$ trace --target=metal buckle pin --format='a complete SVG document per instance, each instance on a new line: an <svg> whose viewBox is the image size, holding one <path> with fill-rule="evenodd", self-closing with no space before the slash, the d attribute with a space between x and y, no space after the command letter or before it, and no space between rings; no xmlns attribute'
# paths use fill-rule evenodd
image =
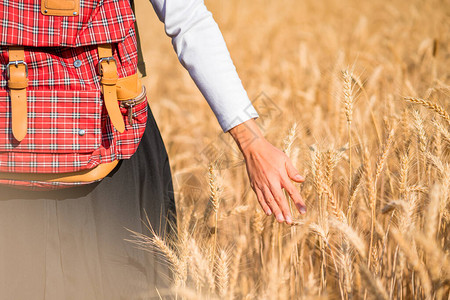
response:
<svg viewBox="0 0 450 300"><path fill-rule="evenodd" d="M101 66L102 62L106 61L109 65L110 61L114 61L116 64L117 66L117 62L114 57L110 56L112 57L108 57L100 58L100 59L98 63L98 72L100 76L103 76L103 71Z"/></svg>
<svg viewBox="0 0 450 300"><path fill-rule="evenodd" d="M6 69L7 73L7 77L9 80L10 74L10 66L13 65L16 67L20 66L18 65L20 64L25 66L26 73L26 77L28 77L28 66L26 62L22 60L15 60L17 61L12 61L7 64Z"/></svg>

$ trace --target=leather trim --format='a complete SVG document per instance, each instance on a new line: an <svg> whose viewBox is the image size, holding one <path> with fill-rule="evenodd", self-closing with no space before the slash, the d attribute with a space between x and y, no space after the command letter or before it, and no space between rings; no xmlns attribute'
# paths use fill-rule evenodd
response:
<svg viewBox="0 0 450 300"><path fill-rule="evenodd" d="M79 10L79 4L80 0L41 0L41 13L45 15L54 16L78 16Z"/></svg>
<svg viewBox="0 0 450 300"><path fill-rule="evenodd" d="M137 73L134 74L123 78L119 78L116 85L117 95L118 100L122 101L137 98L142 92L142 84L139 78Z"/></svg>
<svg viewBox="0 0 450 300"><path fill-rule="evenodd" d="M26 89L28 86L28 81L25 77L25 80L19 81L20 80L14 81L8 81L8 87L11 89L17 90Z"/></svg>
<svg viewBox="0 0 450 300"><path fill-rule="evenodd" d="M119 101L119 106L122 107L128 108L133 107L145 101L146 99L146 91L145 86L142 86L142 88L141 92L137 97L129 99Z"/></svg>
<svg viewBox="0 0 450 300"><path fill-rule="evenodd" d="M34 173L14 173L0 172L0 179L7 180L35 181L58 182L68 183L85 182L90 182L99 180L107 176L117 165L119 161L116 160L109 163L101 164L91 169L76 172L62 173L57 173L47 174L42 173L38 174Z"/></svg>
<svg viewBox="0 0 450 300"><path fill-rule="evenodd" d="M27 67L24 61L24 47L15 47L11 46L8 50L9 58L9 63L16 62L16 64L8 65L9 73L8 84L11 101L12 131L14 138L18 141L22 141L25 137L27 133L27 93L26 89L28 85L27 72Z"/></svg>
<svg viewBox="0 0 450 300"><path fill-rule="evenodd" d="M101 79L102 91L105 104L111 122L117 131L121 133L125 132L125 125L122 114L119 107L117 93L116 84L118 80L117 66L115 60L111 60L100 62L99 70L101 70L102 77ZM104 44L98 45L98 49L99 61L103 58L108 58L112 57L112 48L111 44Z"/></svg>

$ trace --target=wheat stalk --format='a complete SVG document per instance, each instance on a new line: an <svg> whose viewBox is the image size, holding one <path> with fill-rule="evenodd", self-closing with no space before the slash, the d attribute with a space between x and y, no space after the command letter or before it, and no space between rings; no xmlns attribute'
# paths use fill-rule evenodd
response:
<svg viewBox="0 0 450 300"><path fill-rule="evenodd" d="M237 289L238 284L238 280L240 268L240 264L243 252L246 242L246 238L245 236L241 236L238 241L235 251L233 251L234 254L232 259L229 283L229 297L230 299L234 299L234 295Z"/></svg>

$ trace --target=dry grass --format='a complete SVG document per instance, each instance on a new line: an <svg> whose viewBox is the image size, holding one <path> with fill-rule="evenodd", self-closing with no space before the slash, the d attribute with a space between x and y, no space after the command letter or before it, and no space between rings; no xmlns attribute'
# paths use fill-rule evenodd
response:
<svg viewBox="0 0 450 300"><path fill-rule="evenodd" d="M298 185L308 206L306 217L295 214L295 226L280 225L262 212L249 186L242 158L229 136L222 134L212 114L186 72L178 64L175 55L167 55L171 47L160 23L144 15L152 9L144 2L138 14L150 76L146 80L152 99L152 106L171 158L177 198L179 237L171 241L137 236L141 247L158 247L175 270L173 295L180 298L205 299L449 299L450 269L449 251L450 142L449 112L450 108L450 5L444 0L419 1L293 0L266 1L210 0L207 4L221 27L244 84L262 117L259 122L268 139L286 152L306 177L305 183Z"/></svg>

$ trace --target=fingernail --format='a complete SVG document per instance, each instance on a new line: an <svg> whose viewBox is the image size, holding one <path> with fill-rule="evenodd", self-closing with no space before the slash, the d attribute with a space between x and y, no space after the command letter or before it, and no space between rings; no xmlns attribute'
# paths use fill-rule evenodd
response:
<svg viewBox="0 0 450 300"><path fill-rule="evenodd" d="M292 220L290 216L286 216L286 221L288 224L292 224Z"/></svg>
<svg viewBox="0 0 450 300"><path fill-rule="evenodd" d="M284 218L283 215L279 214L280 215L277 215L276 219L278 220L276 221L283 222L284 222Z"/></svg>
<svg viewBox="0 0 450 300"><path fill-rule="evenodd" d="M269 208L266 212L266 215L269 216L273 213L271 211Z"/></svg>
<svg viewBox="0 0 450 300"><path fill-rule="evenodd" d="M297 180L302 181L304 180L304 177L298 174L295 176L296 181Z"/></svg>
<svg viewBox="0 0 450 300"><path fill-rule="evenodd" d="M302 206L301 208L300 206L300 212L301 214L305 214L306 212L306 208Z"/></svg>

